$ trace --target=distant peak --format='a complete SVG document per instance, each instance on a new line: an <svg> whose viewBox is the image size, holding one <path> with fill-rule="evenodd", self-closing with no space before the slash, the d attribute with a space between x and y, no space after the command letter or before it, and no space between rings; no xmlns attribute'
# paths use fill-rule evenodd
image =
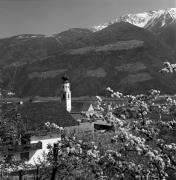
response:
<svg viewBox="0 0 176 180"><path fill-rule="evenodd" d="M107 23L102 24L97 26L95 26L92 28L90 28L94 30L92 31L98 31L103 29L107 27L112 24L119 22L127 22L134 25L139 27L144 28L149 26L148 22L152 23L156 22L156 19L159 18L161 18L158 20L162 21L161 23L162 25L160 26L163 26L169 22L174 21L176 20L176 8L168 8L166 9L158 10L154 10L146 12L136 13L127 14L119 17L118 18L111 21ZM152 24L149 25L152 26Z"/></svg>
<svg viewBox="0 0 176 180"><path fill-rule="evenodd" d="M171 8L169 9L168 10L169 15L170 14L172 18L176 19L176 8Z"/></svg>

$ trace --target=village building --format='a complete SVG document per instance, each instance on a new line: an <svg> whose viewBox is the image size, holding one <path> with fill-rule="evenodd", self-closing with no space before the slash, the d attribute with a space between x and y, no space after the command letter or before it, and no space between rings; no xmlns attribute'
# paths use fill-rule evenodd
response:
<svg viewBox="0 0 176 180"><path fill-rule="evenodd" d="M56 143L60 139L60 135L56 132L51 132L46 129L45 124L45 123L49 122L50 123L54 123L60 126L61 127L68 129L71 127L73 128L78 126L78 123L69 113L59 102L27 102L21 105L18 105L17 110L17 115L19 115L21 120L23 121L25 130L26 132L24 136L22 137L20 143L19 141L7 144L7 146L4 146L0 147L1 155L4 156L9 156L9 158L15 158L15 160L23 160L31 164L33 164L37 163L38 158L42 158L43 152L47 153L48 149L47 148L48 144L52 144Z"/></svg>
<svg viewBox="0 0 176 180"><path fill-rule="evenodd" d="M45 124L47 122L51 124L53 123L59 126L64 128L67 132L92 133L94 132L94 129L100 130L105 129L110 131L113 127L100 119L95 120L97 121L92 121L90 117L94 114L94 107L95 101L72 101L71 98L70 84L67 77L63 77L62 80L60 99L60 101L41 101L19 102L16 109L17 117L18 118L23 121L23 125L25 129L25 133L19 143L19 140L15 142L7 144L6 146L0 146L1 155L0 159L6 157L10 159L13 158L16 160L21 160L34 165L39 161L37 160L41 160L45 157L43 155L48 152L48 144L52 145L57 142L61 138L59 133L47 130ZM8 107L13 104L6 104Z"/></svg>
<svg viewBox="0 0 176 180"><path fill-rule="evenodd" d="M79 121L80 117L82 119L86 117L81 115L82 111L90 113L94 108L90 105L86 105L82 102L81 108L77 106L79 104L74 102L72 111L70 84L67 77L62 77L63 82L61 86L61 101L35 101L25 102L21 101L17 104L16 109L17 120L18 119L22 120L25 129L25 133L20 141L10 142L5 145L0 146L1 155L0 159L3 159L5 157L10 159L21 160L33 165L36 164L39 159L42 160L43 154L48 152L47 146L49 144L54 145L52 144L57 143L60 138L60 134L56 132L49 132L46 128L45 123L49 122L51 124L53 123L59 126L64 128L68 132L78 132L76 131L82 132L87 131L92 132L94 129L92 124L87 121L83 123ZM13 103L7 103L5 106L4 104L2 109L5 113L5 108L9 107L13 105ZM76 107L78 111L75 111Z"/></svg>

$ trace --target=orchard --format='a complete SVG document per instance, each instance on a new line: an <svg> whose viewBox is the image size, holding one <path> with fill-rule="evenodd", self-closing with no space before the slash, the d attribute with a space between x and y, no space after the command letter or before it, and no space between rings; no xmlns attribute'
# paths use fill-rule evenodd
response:
<svg viewBox="0 0 176 180"><path fill-rule="evenodd" d="M110 101L103 97L97 96L96 105L94 108L94 112L90 117L90 121L94 122L98 118L114 127L109 131L95 131L91 134L81 133L67 133L64 128L58 126L57 124L46 122L45 125L48 130L57 132L60 139L57 143L48 145L49 154L45 154L44 160L39 160L35 166L26 165L24 162L17 162L14 160L10 162L5 159L1 163L0 170L8 173L9 170L15 169L21 172L20 169L24 171L31 168L37 169L37 174L36 179L65 180L167 180L176 180L176 103L175 96L165 96L160 94L160 91L151 89L147 94L131 95L124 95L120 92L116 92L109 87L107 87L107 94ZM9 137L15 136L18 138L23 132L21 127L23 125L18 123L20 117L17 119L13 118L13 112L10 120L2 116L0 132L2 137L2 142L8 132ZM159 72L166 73L174 73L176 65L166 62L163 69ZM20 174L19 179L22 179L22 174ZM11 113L12 109L6 112Z"/></svg>

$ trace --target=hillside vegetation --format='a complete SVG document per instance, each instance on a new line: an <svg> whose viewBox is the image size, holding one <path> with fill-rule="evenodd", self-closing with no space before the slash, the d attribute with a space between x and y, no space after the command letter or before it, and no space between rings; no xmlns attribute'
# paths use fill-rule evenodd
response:
<svg viewBox="0 0 176 180"><path fill-rule="evenodd" d="M88 29L74 28L49 37L43 35L25 34L3 39L0 39L0 62L1 86L3 89L14 90L18 96L56 96L56 93L60 87L63 74L67 73L70 78L71 84L71 88L73 96L82 96L89 95L104 94L104 89L108 86L125 93L142 93L152 88L156 89L160 89L162 93L168 93L175 94L176 84L175 79L175 75L162 74L158 73L161 68L164 61L174 62L176 58L175 43L175 25L174 21L168 20L163 27L158 26L155 29L154 26L159 24L153 23L154 32L151 28L141 27L133 24L132 21L126 21L123 17L121 20L110 24L100 30L92 31L92 29ZM162 21L169 12L161 10L160 14L165 13L165 15L155 19L157 22ZM128 16L128 18L133 18L136 16Z"/></svg>

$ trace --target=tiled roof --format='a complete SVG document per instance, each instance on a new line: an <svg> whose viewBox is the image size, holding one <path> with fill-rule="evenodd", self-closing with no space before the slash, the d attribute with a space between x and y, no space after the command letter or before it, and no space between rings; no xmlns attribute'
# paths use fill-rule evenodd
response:
<svg viewBox="0 0 176 180"><path fill-rule="evenodd" d="M71 116L69 112L67 112L65 108L58 102L54 101L50 101L48 102L27 102L21 105L18 105L17 108L17 112L21 114L22 119L26 125L27 126L27 130L30 130L43 129L44 125L46 122L55 123L59 126L64 127L69 127L78 125L78 122Z"/></svg>

